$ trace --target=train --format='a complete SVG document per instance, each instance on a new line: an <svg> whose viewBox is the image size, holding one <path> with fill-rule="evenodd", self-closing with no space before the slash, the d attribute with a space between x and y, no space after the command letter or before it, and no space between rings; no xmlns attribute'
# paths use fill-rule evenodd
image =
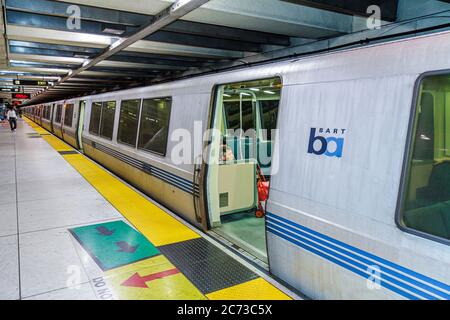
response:
<svg viewBox="0 0 450 320"><path fill-rule="evenodd" d="M446 300L450 297L450 31L294 58L146 86L23 107L26 116L209 235L224 238L235 246L266 264L271 275L311 299L377 299ZM260 199L264 186L268 192L267 198Z"/></svg>

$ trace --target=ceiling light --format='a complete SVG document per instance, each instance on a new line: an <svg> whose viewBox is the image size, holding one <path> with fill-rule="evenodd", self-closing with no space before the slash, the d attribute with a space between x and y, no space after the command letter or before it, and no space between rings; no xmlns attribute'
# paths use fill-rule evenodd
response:
<svg viewBox="0 0 450 320"><path fill-rule="evenodd" d="M126 27L121 25L111 24L102 24L102 32L117 35L121 35L126 32Z"/></svg>
<svg viewBox="0 0 450 320"><path fill-rule="evenodd" d="M109 48L111 49L109 50L112 50L120 45L123 41L124 40L120 39L111 44Z"/></svg>
<svg viewBox="0 0 450 320"><path fill-rule="evenodd" d="M75 58L88 59L89 57L90 56L86 55L75 54L74 56Z"/></svg>
<svg viewBox="0 0 450 320"><path fill-rule="evenodd" d="M264 90L264 92L268 94L273 94L271 95L275 94L276 94L276 93L272 91Z"/></svg>
<svg viewBox="0 0 450 320"><path fill-rule="evenodd" d="M261 90L257 88L250 88L250 90L258 92L259 91Z"/></svg>
<svg viewBox="0 0 450 320"><path fill-rule="evenodd" d="M231 97L231 95L227 94L224 93L223 96L226 97Z"/></svg>
<svg viewBox="0 0 450 320"><path fill-rule="evenodd" d="M110 28L107 28L103 29L103 32L112 34L117 35L122 35L125 31L126 30L122 30Z"/></svg>

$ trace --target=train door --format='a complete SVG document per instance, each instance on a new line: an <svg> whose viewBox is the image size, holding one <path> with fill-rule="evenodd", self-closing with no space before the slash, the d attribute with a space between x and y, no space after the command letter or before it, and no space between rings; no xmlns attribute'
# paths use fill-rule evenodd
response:
<svg viewBox="0 0 450 320"><path fill-rule="evenodd" d="M79 104L79 114L77 127L76 131L78 146L80 151L83 151L82 135L84 126L84 122L85 110L86 101L85 100L81 100Z"/></svg>
<svg viewBox="0 0 450 320"><path fill-rule="evenodd" d="M55 104L51 104L49 105L50 109L50 119L49 117L50 123L50 131L53 132L54 132L53 123L54 116Z"/></svg>
<svg viewBox="0 0 450 320"><path fill-rule="evenodd" d="M261 260L267 262L266 230L264 213L270 184L272 151L273 140L275 135L282 84L280 78L265 79L221 85L216 88L210 126L210 132L205 165L204 178L202 185L205 194L204 205L209 227L212 231Z"/></svg>

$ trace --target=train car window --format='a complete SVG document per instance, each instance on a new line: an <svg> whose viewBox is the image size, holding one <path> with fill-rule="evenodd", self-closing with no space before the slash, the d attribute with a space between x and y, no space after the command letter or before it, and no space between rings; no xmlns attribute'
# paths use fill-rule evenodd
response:
<svg viewBox="0 0 450 320"><path fill-rule="evenodd" d="M116 103L115 101L110 101L106 102L103 102L100 125L100 136L111 140L113 135L114 121L115 117Z"/></svg>
<svg viewBox="0 0 450 320"><path fill-rule="evenodd" d="M92 134L98 135L99 133L100 120L101 118L102 104L101 102L93 102L92 104L91 111L89 127L89 132Z"/></svg>
<svg viewBox="0 0 450 320"><path fill-rule="evenodd" d="M56 115L55 120L55 122L60 123L61 123L62 113L62 105L57 105Z"/></svg>
<svg viewBox="0 0 450 320"><path fill-rule="evenodd" d="M404 191L402 195L404 198L400 213L400 224L406 228L416 230L423 234L450 240L450 74L428 76L423 79L420 85L413 132Z"/></svg>
<svg viewBox="0 0 450 320"><path fill-rule="evenodd" d="M121 102L120 115L119 121L118 136L118 141L125 144L136 146L138 122L141 100L127 100Z"/></svg>
<svg viewBox="0 0 450 320"><path fill-rule="evenodd" d="M64 121L64 125L70 127L72 126L74 109L74 105L72 104L67 104L65 107Z"/></svg>
<svg viewBox="0 0 450 320"><path fill-rule="evenodd" d="M51 111L52 109L50 104L47 108L47 120L51 120Z"/></svg>
<svg viewBox="0 0 450 320"><path fill-rule="evenodd" d="M45 106L45 119L50 120L51 112L51 106L47 105L49 106Z"/></svg>
<svg viewBox="0 0 450 320"><path fill-rule="evenodd" d="M172 100L169 96L165 98L147 99L143 101L140 124L138 144L138 148L164 155L165 155L167 146L168 132L171 108Z"/></svg>
<svg viewBox="0 0 450 320"><path fill-rule="evenodd" d="M278 111L279 105L279 99L275 99L273 100L263 100L260 102L261 106L261 128L264 129L263 134L265 140L272 140L272 130L276 128L277 124Z"/></svg>
<svg viewBox="0 0 450 320"><path fill-rule="evenodd" d="M227 129L231 129L235 130L242 129L244 132L255 127L255 119L256 121L255 109L251 100L243 100L242 102L238 101L224 101L224 109L227 122ZM240 108L242 108L242 119L241 117Z"/></svg>

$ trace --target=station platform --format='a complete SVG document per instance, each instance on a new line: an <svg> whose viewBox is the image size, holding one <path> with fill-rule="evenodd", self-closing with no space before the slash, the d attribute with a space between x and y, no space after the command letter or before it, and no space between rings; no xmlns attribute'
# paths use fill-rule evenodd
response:
<svg viewBox="0 0 450 320"><path fill-rule="evenodd" d="M0 123L0 269L0 299L68 299L99 300L117 299L121 300L154 299L186 300L297 299L297 296L223 246L215 242L106 170L28 119L19 119L17 132L11 132L6 122Z"/></svg>

